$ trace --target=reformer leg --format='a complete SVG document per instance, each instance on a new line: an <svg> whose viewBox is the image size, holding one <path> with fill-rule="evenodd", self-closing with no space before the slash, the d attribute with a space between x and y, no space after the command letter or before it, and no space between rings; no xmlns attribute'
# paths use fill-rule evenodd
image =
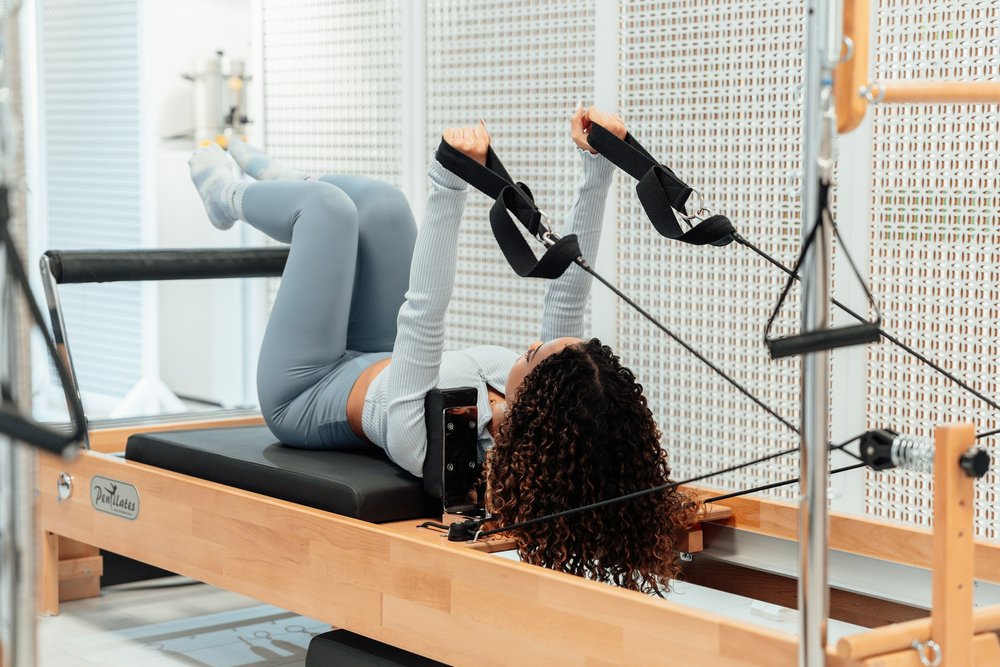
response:
<svg viewBox="0 0 1000 667"><path fill-rule="evenodd" d="M59 536L43 530L38 538L36 602L37 612L43 615L57 615L59 611Z"/></svg>
<svg viewBox="0 0 1000 667"><path fill-rule="evenodd" d="M357 260L347 345L348 349L366 352L390 351L394 344L398 311L404 300L417 229L410 207L401 191L388 183L356 175L324 175L317 180L336 186L351 198L357 210L359 234ZM272 159L262 150L234 138L228 150L246 174L258 180L271 181L303 181L308 175L289 168ZM272 237L284 241L285 233L276 234L264 229Z"/></svg>

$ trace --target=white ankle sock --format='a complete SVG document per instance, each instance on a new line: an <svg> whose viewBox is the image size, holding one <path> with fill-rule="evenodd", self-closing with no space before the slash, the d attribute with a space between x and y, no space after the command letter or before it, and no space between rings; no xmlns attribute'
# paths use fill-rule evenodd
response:
<svg viewBox="0 0 1000 667"><path fill-rule="evenodd" d="M189 161L192 179L203 201L210 220L214 226L222 230L231 228L235 221L243 218L242 201L248 183L239 181L233 174L231 165L225 152L215 143L196 150Z"/></svg>

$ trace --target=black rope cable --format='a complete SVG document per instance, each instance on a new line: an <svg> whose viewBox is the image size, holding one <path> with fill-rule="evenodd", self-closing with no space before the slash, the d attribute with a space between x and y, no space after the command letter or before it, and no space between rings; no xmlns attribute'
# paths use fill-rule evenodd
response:
<svg viewBox="0 0 1000 667"><path fill-rule="evenodd" d="M680 338L654 318L615 286L606 280L592 269L584 260L576 262L580 267L599 281L677 343L757 405L767 412L795 433L800 433L799 429L751 393L743 386L690 345Z"/></svg>
<svg viewBox="0 0 1000 667"><path fill-rule="evenodd" d="M681 486L701 481L794 453L800 452L798 447L773 453L756 459L680 481L668 483L558 512L510 524L505 526L478 532L474 539L528 527L541 523L583 512L601 508L665 491L669 491ZM845 448L866 434L862 433L837 445L828 446L828 452L841 451Z"/></svg>
<svg viewBox="0 0 1000 667"><path fill-rule="evenodd" d="M801 433L798 428L753 394L744 386L650 314L594 270L580 254L575 235L560 238L544 225L542 219L549 219L535 204L530 191L523 183L514 183L492 148L488 150L485 165L479 163L442 140L436 153L436 159L446 168L495 201L490 213L491 226L497 241L509 263L520 276L556 278L573 262L611 290L645 318L754 403L795 433ZM515 228L511 215L546 246L547 251L537 262Z"/></svg>
<svg viewBox="0 0 1000 667"><path fill-rule="evenodd" d="M449 526L445 524L438 522L429 520L422 523L417 526L417 528L435 529L447 533Z"/></svg>
<svg viewBox="0 0 1000 667"><path fill-rule="evenodd" d="M493 151L488 151L487 166L481 165L442 141L437 153L438 160L447 168L495 200L491 213L491 225L505 256L519 275L551 278L558 277L570 263L575 263L601 283L713 371L794 432L800 431L695 349L666 327L588 265L585 259L571 251L578 248L575 237L559 238L541 222L549 218L538 209L528 188L520 183L514 184ZM675 222L660 220L662 214L653 211L682 207L692 191L667 168L657 164L640 182L639 194L647 214L662 235L696 245L725 245L734 240L749 248L796 280L802 280L799 276L740 235L724 216L713 216L692 228L691 219L701 213L684 217L691 229L683 234ZM717 476L799 451L794 448L683 481L671 483L587 505L477 533L474 539L520 528L648 495ZM956 377L883 330L878 319L873 329L905 351L997 409L998 405ZM537 262L526 246L517 247L520 238L511 240L512 223L511 214L548 248L548 252ZM644 161L656 161L629 135L629 148L634 148L629 170L622 164L618 165L639 178L634 172L648 166ZM725 495L734 497L798 482L797 478ZM865 324L874 324L834 299L834 305ZM832 474L864 467L864 462L833 470ZM862 434L828 450L839 451L865 434ZM977 439L1000 433L999 429L977 435ZM864 284L870 301L875 302Z"/></svg>
<svg viewBox="0 0 1000 667"><path fill-rule="evenodd" d="M889 333L880 326L879 331L880 335L951 381L986 403L994 409L1000 411L1000 404L986 396L959 378ZM735 242L747 248L794 279L800 281L801 277L786 266L738 233L734 233L733 238ZM868 322L864 317L835 298L830 301L845 313L861 322ZM986 435L991 435L1000 432L999 429Z"/></svg>
<svg viewBox="0 0 1000 667"><path fill-rule="evenodd" d="M705 499L703 502L708 503L716 502L757 492L781 487L799 482L801 478L797 478L785 480L747 489ZM830 471L828 475L838 474L867 466L864 462L838 468Z"/></svg>
<svg viewBox="0 0 1000 667"><path fill-rule="evenodd" d="M733 241L748 248L795 280L801 280L799 275L738 233L724 216L715 215L700 221L698 225L691 224L705 210L702 203L699 210L690 216L685 210L688 197L694 190L680 179L667 167L657 162L647 150L629 133L623 140L616 137L598 124L592 124L588 140L591 146L639 182L636 189L645 213L656 230L667 238L696 245L710 245L723 246ZM890 342L999 412L1000 404L888 332L881 325L880 321L873 323L838 300L832 299L832 303L850 316L864 324L874 324L873 329ZM680 213L690 229L682 234L671 209ZM853 271L860 277L852 259L847 255ZM874 303L867 285L862 284L870 300ZM997 434L999 429L983 436Z"/></svg>

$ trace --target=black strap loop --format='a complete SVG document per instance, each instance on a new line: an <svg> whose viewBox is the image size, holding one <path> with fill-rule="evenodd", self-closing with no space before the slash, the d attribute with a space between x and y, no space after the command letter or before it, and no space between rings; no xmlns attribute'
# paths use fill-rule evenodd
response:
<svg viewBox="0 0 1000 667"><path fill-rule="evenodd" d="M731 222L723 215L713 215L685 231L674 212L683 216L690 223L691 218L686 210L686 204L694 190L680 179L670 168L656 162L631 134L627 134L623 141L598 124L592 123L588 137L590 145L610 161L637 180L636 192L644 211L656 230L661 236L693 245L706 245L725 246L732 242L736 231Z"/></svg>
<svg viewBox="0 0 1000 667"><path fill-rule="evenodd" d="M829 208L829 183L820 182L816 220L804 241L800 252L765 327L764 340L771 358L775 359L862 344L877 343L881 337L881 313L875 300L843 242ZM813 244L820 229L827 224L830 226L855 277L862 286L869 302L875 313L875 320L856 325L803 332L796 335L780 338L770 338L770 332L792 286L799 274L800 267L809 249Z"/></svg>
<svg viewBox="0 0 1000 667"><path fill-rule="evenodd" d="M537 236L547 234L548 230L542 223L542 214L534 205L526 186L519 183L515 186L508 186L503 189L490 211L491 228L504 256L517 275L524 277L555 279L562 275L568 266L582 255L576 235L567 235L551 244L541 258L536 258L528 243L517 229L508 211L512 212L533 236Z"/></svg>
<svg viewBox="0 0 1000 667"><path fill-rule="evenodd" d="M446 168L486 195L496 200L490 211L491 230L504 256L517 275L524 277L551 279L559 278L570 265L582 257L575 234L556 239L543 221L546 217L535 204L530 189L522 183L514 183L501 162L490 147L487 152L486 165L482 165L442 140L436 153L436 159ZM529 234L539 239L548 248L541 257L537 258L511 218L511 213L525 228Z"/></svg>
<svg viewBox="0 0 1000 667"><path fill-rule="evenodd" d="M486 163L485 167L467 155L456 149L442 139L436 152L435 157L444 167L461 178L474 187L493 199L498 198L502 190L514 182L490 146L487 151Z"/></svg>

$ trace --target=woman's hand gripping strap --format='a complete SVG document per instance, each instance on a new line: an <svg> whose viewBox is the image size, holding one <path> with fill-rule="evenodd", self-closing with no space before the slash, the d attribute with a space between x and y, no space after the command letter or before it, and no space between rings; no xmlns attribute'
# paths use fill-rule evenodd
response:
<svg viewBox="0 0 1000 667"><path fill-rule="evenodd" d="M628 133L623 141L598 124L592 122L588 140L591 146L610 161L637 180L636 192L647 216L659 234L665 237L694 245L710 245L723 246L732 242L735 229L726 216L718 215L710 216L686 231L681 226L673 212L677 212L689 222L703 212L701 210L689 215L686 208L687 202L694 190L680 179L667 167L656 162L648 152Z"/></svg>
<svg viewBox="0 0 1000 667"><path fill-rule="evenodd" d="M562 275L570 264L582 259L577 237L573 235L559 238L543 222L547 217L534 203L531 192L525 184L514 183L492 148L488 149L485 167L442 140L435 157L444 167L496 201L490 211L491 228L504 256L517 275L524 277L555 279ZM511 213L531 235L539 239L547 248L541 258L537 258L511 218Z"/></svg>

